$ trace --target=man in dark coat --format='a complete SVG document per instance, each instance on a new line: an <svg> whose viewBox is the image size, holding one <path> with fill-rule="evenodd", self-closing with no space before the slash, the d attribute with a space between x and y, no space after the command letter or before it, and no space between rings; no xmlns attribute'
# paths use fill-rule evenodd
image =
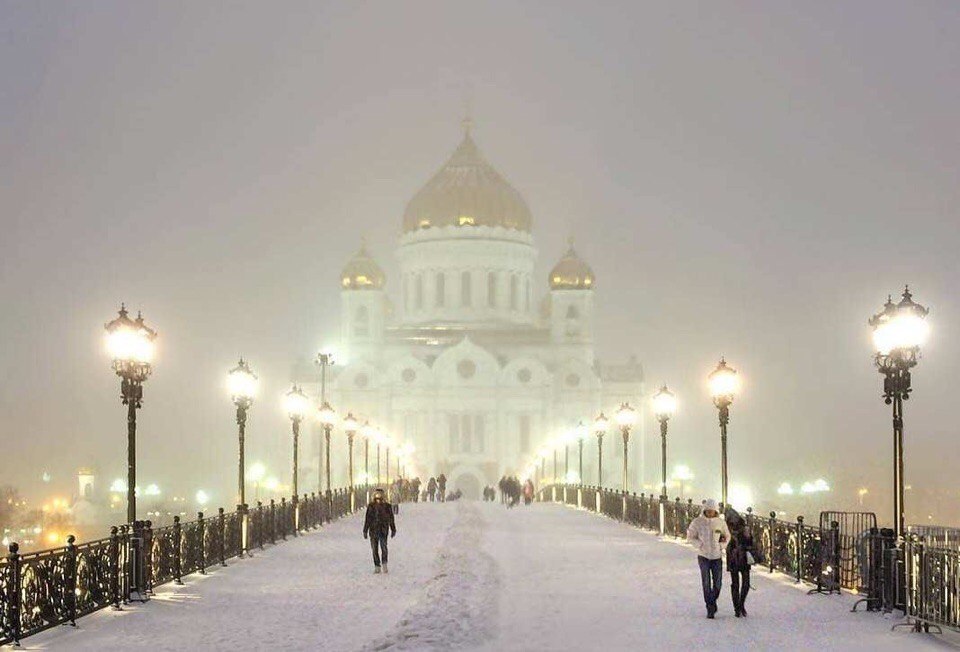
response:
<svg viewBox="0 0 960 652"><path fill-rule="evenodd" d="M731 576L731 591L736 617L747 617L745 602L750 589L750 570L751 566L759 555L756 548L752 534L743 517L732 508L726 508L724 515L731 537L726 549L727 557L727 566Z"/></svg>
<svg viewBox="0 0 960 652"><path fill-rule="evenodd" d="M427 494L430 502L434 502L437 489L437 483L435 477L430 477L427 486Z"/></svg>
<svg viewBox="0 0 960 652"><path fill-rule="evenodd" d="M447 478L442 472L437 478L438 486L438 490L441 502L446 501L446 490Z"/></svg>
<svg viewBox="0 0 960 652"><path fill-rule="evenodd" d="M392 506L385 499L383 490L379 488L375 490L372 502L368 504L366 512L363 530L363 535L365 539L369 536L375 567L375 573L381 573L381 564L383 573L388 573L388 533L391 538L397 534Z"/></svg>

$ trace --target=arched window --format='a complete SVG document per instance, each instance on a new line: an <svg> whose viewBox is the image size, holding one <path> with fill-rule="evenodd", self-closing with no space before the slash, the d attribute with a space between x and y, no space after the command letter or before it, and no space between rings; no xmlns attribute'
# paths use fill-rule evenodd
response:
<svg viewBox="0 0 960 652"><path fill-rule="evenodd" d="M354 319L354 336L369 336L369 314L366 306L360 306L356 311Z"/></svg>
<svg viewBox="0 0 960 652"><path fill-rule="evenodd" d="M472 289L471 274L468 270L461 273L461 305L464 307L470 307L472 303Z"/></svg>
<svg viewBox="0 0 960 652"><path fill-rule="evenodd" d="M531 288L530 281L529 277L525 277L524 294L524 303L525 307L524 311L529 314L531 305Z"/></svg>
<svg viewBox="0 0 960 652"><path fill-rule="evenodd" d="M445 274L442 272L438 272L436 278L436 296L435 305L442 308L445 304Z"/></svg>
<svg viewBox="0 0 960 652"><path fill-rule="evenodd" d="M497 304L497 281L496 272L490 271L487 276L487 302L489 307L495 308Z"/></svg>
<svg viewBox="0 0 960 652"><path fill-rule="evenodd" d="M423 309L423 278L421 274L417 274L415 278L415 307L418 311Z"/></svg>
<svg viewBox="0 0 960 652"><path fill-rule="evenodd" d="M510 279L509 302L510 309L514 311L518 309L518 278L516 274L512 274Z"/></svg>

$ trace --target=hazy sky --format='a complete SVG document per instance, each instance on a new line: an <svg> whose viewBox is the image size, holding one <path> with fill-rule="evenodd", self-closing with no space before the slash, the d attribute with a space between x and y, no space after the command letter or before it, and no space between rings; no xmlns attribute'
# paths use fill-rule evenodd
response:
<svg viewBox="0 0 960 652"><path fill-rule="evenodd" d="M215 468L229 489L235 453L233 412L222 376L242 352L263 378L263 397L251 413L250 457L268 456L289 427L274 398L287 389L292 362L334 339L339 316L338 272L363 235L389 274L404 205L457 145L465 98L472 97L476 142L532 206L542 282L570 234L597 274L599 356L612 362L635 352L645 365L650 387L666 380L680 396L681 411L671 424L671 452L701 476L714 476L719 452L715 411L705 394L704 379L721 353L744 375L745 392L732 408L731 475L752 477L759 493L781 481L850 474L853 483L878 470L877 493L889 485L890 421L872 362L867 318L907 281L931 311L934 335L914 376L915 395L906 406L909 482L957 489L960 430L951 411L959 372L960 129L960 4L953 2L422 2L258 3L0 1L0 20L0 481L30 486L45 467L61 479L82 464L96 464L108 476L123 474L126 428L116 380L102 349L102 327L124 299L161 332L161 352L140 416L141 477L209 478Z"/></svg>

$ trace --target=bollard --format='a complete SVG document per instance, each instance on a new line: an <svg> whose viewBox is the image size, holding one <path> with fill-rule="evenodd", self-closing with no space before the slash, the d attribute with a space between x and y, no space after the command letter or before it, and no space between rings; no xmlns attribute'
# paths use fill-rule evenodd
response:
<svg viewBox="0 0 960 652"><path fill-rule="evenodd" d="M768 562L769 572L773 573L775 569L774 554L774 542L776 519L776 512L772 510L769 514L769 522L768 527L769 537Z"/></svg>
<svg viewBox="0 0 960 652"><path fill-rule="evenodd" d="M801 583L803 572L803 525L804 517L802 516L797 516L796 533L797 539L796 562L796 572L795 583Z"/></svg>

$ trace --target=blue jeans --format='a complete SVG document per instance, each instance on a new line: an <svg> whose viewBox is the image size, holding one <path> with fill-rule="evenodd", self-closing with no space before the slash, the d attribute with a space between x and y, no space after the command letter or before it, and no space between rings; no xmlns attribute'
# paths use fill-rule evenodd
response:
<svg viewBox="0 0 960 652"><path fill-rule="evenodd" d="M374 563L376 567L380 567L381 563L388 564L388 533L379 534L371 532L369 536L371 545Z"/></svg>
<svg viewBox="0 0 960 652"><path fill-rule="evenodd" d="M706 606L709 612L716 612L717 608L717 601L721 593L722 573L722 559L711 560L699 555L698 560L701 576L703 594Z"/></svg>

